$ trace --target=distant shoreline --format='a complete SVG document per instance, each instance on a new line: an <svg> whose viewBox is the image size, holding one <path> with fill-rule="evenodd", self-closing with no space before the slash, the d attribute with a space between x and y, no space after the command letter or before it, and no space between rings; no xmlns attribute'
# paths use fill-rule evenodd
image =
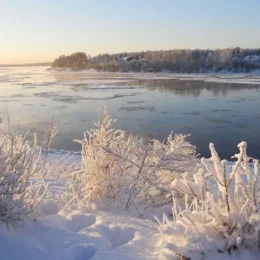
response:
<svg viewBox="0 0 260 260"><path fill-rule="evenodd" d="M92 57L83 52L76 52L69 55L61 55L52 62L52 68L65 69L70 69L74 71L79 71L87 69L94 69L98 71L121 72L161 72L184 73L204 73L225 71L239 73L247 73L256 70L260 70L260 48L256 49L243 49L239 47L234 48L209 50L196 49L194 50L185 49L181 50L179 49L155 51L134 52L136 53L129 52L113 54L102 54Z"/></svg>
<svg viewBox="0 0 260 260"><path fill-rule="evenodd" d="M0 64L0 67L22 67L37 66L51 66L52 64L52 62L45 62L41 63L33 63L17 64Z"/></svg>

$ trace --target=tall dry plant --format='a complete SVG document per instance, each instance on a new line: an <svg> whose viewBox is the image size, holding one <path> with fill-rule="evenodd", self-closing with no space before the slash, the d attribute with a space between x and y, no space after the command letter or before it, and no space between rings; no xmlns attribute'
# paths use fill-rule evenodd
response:
<svg viewBox="0 0 260 260"><path fill-rule="evenodd" d="M158 141L154 141L149 144L145 144L139 139L121 130L114 130L111 127L113 121L105 109L96 124L96 128L85 132L83 140L77 140L82 146L82 169L71 175L69 183L71 188L70 190L75 192L71 200L77 204L79 203L84 204L90 202L100 202L104 204L118 202L122 204L127 208L133 206L142 201L149 202L150 205L163 205L171 202L171 195L170 182L186 169L194 169L196 166L196 159L194 155L194 147L186 141L186 136L170 134L166 143Z"/></svg>

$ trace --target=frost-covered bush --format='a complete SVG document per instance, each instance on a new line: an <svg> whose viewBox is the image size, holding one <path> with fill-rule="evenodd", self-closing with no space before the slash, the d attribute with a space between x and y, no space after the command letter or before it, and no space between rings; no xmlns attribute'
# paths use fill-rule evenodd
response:
<svg viewBox="0 0 260 260"><path fill-rule="evenodd" d="M201 158L203 166L196 174L192 175L184 174L181 179L175 180L170 184L173 191L173 221L166 218L160 224L160 229L163 235L163 241L166 245L166 253L171 253L188 258L195 254L200 255L202 260L203 255L210 251L230 253L241 247L260 247L260 184L259 165L258 161L248 157L246 152L247 144L243 142L238 145L240 152L234 156L238 160L232 165L225 160L221 161L215 149L213 144L210 144L211 158L207 159ZM179 196L181 192L184 196Z"/></svg>
<svg viewBox="0 0 260 260"><path fill-rule="evenodd" d="M142 140L134 137L121 130L115 130L111 128L112 120L105 111L96 125L96 128L85 132L84 140L78 141L82 146L82 169L72 174L69 179L70 193L74 194L70 200L76 203L97 202L98 201L104 204L116 202L122 203L125 207L136 206L136 203L144 200L154 205L161 205L167 203L171 203L171 193L170 184L178 174L183 172L188 169L193 169L196 164L194 154L194 147L186 141L186 136L170 134L166 143L158 141L154 141L147 145L142 142Z"/></svg>
<svg viewBox="0 0 260 260"><path fill-rule="evenodd" d="M39 182L33 183L30 178L40 171L41 165L40 167L41 150L37 146L36 135L33 142L26 141L23 136L8 133L8 134L0 134L0 221L5 222L10 222L22 220L27 216L32 213L39 202L41 198L37 197L40 193L42 197L44 193L42 189L43 187Z"/></svg>

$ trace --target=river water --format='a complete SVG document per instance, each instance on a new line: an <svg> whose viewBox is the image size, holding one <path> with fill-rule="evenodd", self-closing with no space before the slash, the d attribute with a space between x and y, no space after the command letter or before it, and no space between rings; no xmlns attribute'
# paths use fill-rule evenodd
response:
<svg viewBox="0 0 260 260"><path fill-rule="evenodd" d="M204 156L209 156L208 146L209 142L215 143L216 148L221 157L228 159L237 151L237 144L243 140L248 142L248 152L250 156L260 158L260 77L248 75L227 76L205 75L140 74L128 73L100 73L92 71L86 72L55 72L47 70L47 67L2 67L0 71L0 129L5 132L10 123L12 129L24 133L29 129L33 132L37 132L41 136L52 117L58 126L59 132L52 145L56 149L77 151L81 148L72 139L82 139L84 130L92 128L94 123L97 119L98 111L105 105L110 115L118 120L114 123L114 128L119 128L143 138L147 141L154 138L165 139L172 130L177 133L190 134L189 140L197 147L197 152Z"/></svg>

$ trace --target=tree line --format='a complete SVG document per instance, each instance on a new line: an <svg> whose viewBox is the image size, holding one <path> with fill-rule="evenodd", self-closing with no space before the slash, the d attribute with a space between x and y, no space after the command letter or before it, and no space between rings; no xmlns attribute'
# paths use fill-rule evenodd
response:
<svg viewBox="0 0 260 260"><path fill-rule="evenodd" d="M52 65L53 68L68 69L77 71L87 69L94 69L98 71L123 72L163 72L165 71L181 73L194 73L198 72L202 73L209 72L227 71L238 72L248 72L256 69L260 69L260 49L244 49L238 47L233 48L210 50L202 50L198 49L192 50L183 49L167 50L154 51L128 52L113 54L102 54L92 57L87 55L83 52L78 52L67 56L62 55L55 60Z"/></svg>

